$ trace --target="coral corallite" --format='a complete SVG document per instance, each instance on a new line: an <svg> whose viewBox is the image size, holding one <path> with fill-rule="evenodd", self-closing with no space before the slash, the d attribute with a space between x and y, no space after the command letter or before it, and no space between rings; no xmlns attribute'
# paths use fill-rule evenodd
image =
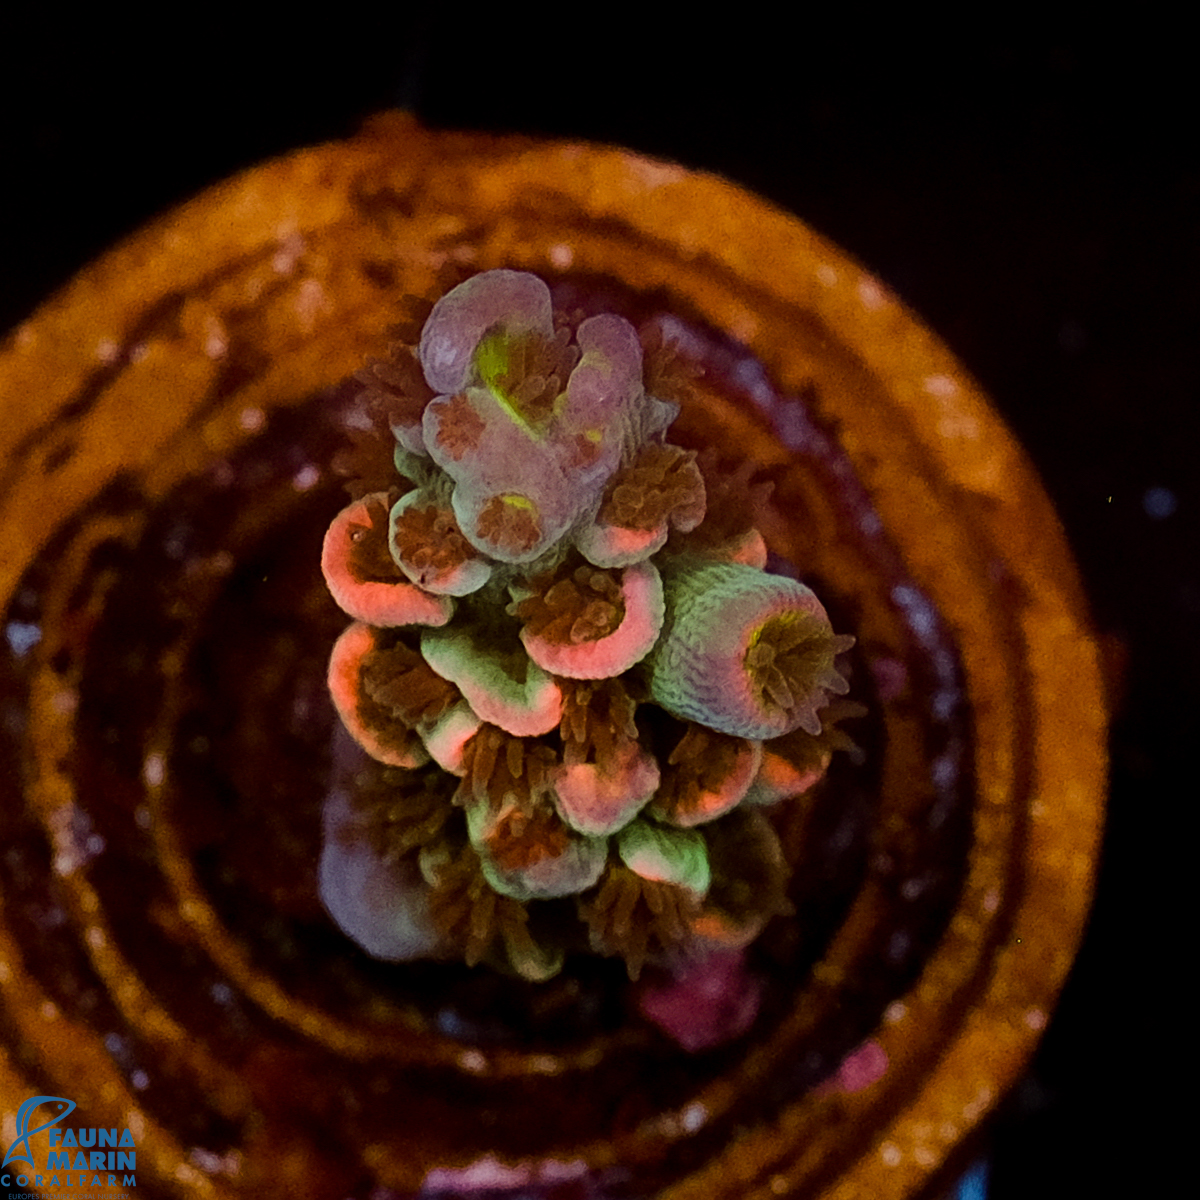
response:
<svg viewBox="0 0 1200 1200"><path fill-rule="evenodd" d="M331 595L355 621L334 647L328 681L342 724L359 749L337 754L320 878L324 904L344 931L375 957L481 960L536 980L554 974L572 951L622 956L633 977L648 960L678 965L745 946L780 907L779 894L764 895L762 913L722 904L738 888L710 853L726 827L813 786L837 743L821 710L848 687L835 661L854 641L834 634L823 606L806 586L747 561L743 542L719 535L720 513L706 526L706 478L694 454L666 440L679 405L654 393L672 349L617 315L575 320L555 312L547 284L532 274L496 269L468 279L436 302L414 346L394 345L391 363L375 363L364 398L378 437L357 449L363 477L348 485L355 500L331 523L321 561ZM759 836L746 840L746 878L776 870L783 857L769 821L755 815ZM815 769L783 771L798 737L813 742ZM396 476L381 482L379 464L391 453Z"/></svg>

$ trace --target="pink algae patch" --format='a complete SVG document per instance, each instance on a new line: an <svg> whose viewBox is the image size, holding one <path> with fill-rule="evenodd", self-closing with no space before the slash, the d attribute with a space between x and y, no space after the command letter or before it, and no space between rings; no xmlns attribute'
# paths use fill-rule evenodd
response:
<svg viewBox="0 0 1200 1200"><path fill-rule="evenodd" d="M665 981L644 983L637 993L637 1002L643 1014L685 1050L695 1052L716 1047L734 1039L748 1030L758 1013L763 991L762 981L747 969L743 950L718 950L677 972Z"/></svg>
<svg viewBox="0 0 1200 1200"><path fill-rule="evenodd" d="M872 1039L863 1043L845 1057L835 1072L818 1087L818 1094L857 1093L879 1081L885 1074L889 1065L888 1056L879 1043Z"/></svg>

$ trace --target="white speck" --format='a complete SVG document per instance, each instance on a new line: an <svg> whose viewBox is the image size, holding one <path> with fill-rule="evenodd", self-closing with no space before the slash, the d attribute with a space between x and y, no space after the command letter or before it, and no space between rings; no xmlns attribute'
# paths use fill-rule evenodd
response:
<svg viewBox="0 0 1200 1200"><path fill-rule="evenodd" d="M1047 1021L1047 1015L1045 1011L1038 1007L1033 1007L1026 1011L1024 1018L1026 1026L1032 1030L1039 1031L1045 1028Z"/></svg>
<svg viewBox="0 0 1200 1200"><path fill-rule="evenodd" d="M363 408L355 407L346 412L341 421L342 427L348 430L370 431L374 430L374 423L369 413Z"/></svg>
<svg viewBox="0 0 1200 1200"><path fill-rule="evenodd" d="M129 350L129 361L132 363L137 363L145 359L149 353L149 346L145 343L138 343Z"/></svg>
<svg viewBox="0 0 1200 1200"><path fill-rule="evenodd" d="M272 259L272 268L277 274L288 275L294 272L304 249L304 239L298 232L291 232L282 238L278 248Z"/></svg>
<svg viewBox="0 0 1200 1200"><path fill-rule="evenodd" d="M820 283L827 287L831 287L835 286L838 280L838 275L836 269L832 266L828 264L822 264L817 267L815 274Z"/></svg>
<svg viewBox="0 0 1200 1200"><path fill-rule="evenodd" d="M106 944L106 936L103 930L97 926L89 926L86 932L86 939L89 945L95 949L102 949Z"/></svg>
<svg viewBox="0 0 1200 1200"><path fill-rule="evenodd" d="M910 902L916 900L926 889L929 883L925 878L915 877L906 880L901 884L900 894L903 899Z"/></svg>
<svg viewBox="0 0 1200 1200"><path fill-rule="evenodd" d="M942 1141L949 1143L954 1141L958 1135L958 1130L957 1126L950 1122L944 1122L939 1128L938 1135Z"/></svg>
<svg viewBox="0 0 1200 1200"><path fill-rule="evenodd" d="M939 721L947 721L953 715L958 703L958 697L955 692L943 689L938 691L934 696L930 706L932 714Z"/></svg>
<svg viewBox="0 0 1200 1200"><path fill-rule="evenodd" d="M319 482L320 476L320 469L312 464L305 464L293 477L293 486L296 491L301 492L309 490Z"/></svg>
<svg viewBox="0 0 1200 1200"><path fill-rule="evenodd" d="M1000 903L1000 893L995 889L991 889L983 896L982 906L985 912L989 914L993 914L998 910Z"/></svg>
<svg viewBox="0 0 1200 1200"><path fill-rule="evenodd" d="M562 1066L561 1062L555 1055L536 1055L530 1061L530 1069L537 1073L551 1075L558 1074Z"/></svg>
<svg viewBox="0 0 1200 1200"><path fill-rule="evenodd" d="M242 409L238 416L238 424L248 433L257 433L266 423L266 415L261 408L253 407Z"/></svg>
<svg viewBox="0 0 1200 1200"><path fill-rule="evenodd" d="M788 1179L782 1175L773 1175L769 1182L770 1190L777 1195L784 1195L789 1189Z"/></svg>
<svg viewBox="0 0 1200 1200"><path fill-rule="evenodd" d="M260 407L251 406L242 410L238 419L239 427L248 432L256 432L262 429L266 422L266 415Z"/></svg>
<svg viewBox="0 0 1200 1200"><path fill-rule="evenodd" d="M135 1140L139 1141L143 1138L145 1131L145 1118L141 1111L137 1109L133 1109L126 1115L126 1124Z"/></svg>
<svg viewBox="0 0 1200 1200"><path fill-rule="evenodd" d="M459 1055L459 1063L464 1069L479 1074L487 1069L487 1060L483 1054L474 1050L466 1050Z"/></svg>
<svg viewBox="0 0 1200 1200"><path fill-rule="evenodd" d="M709 1114L706 1106L699 1101L695 1101L685 1107L680 1114L680 1124L686 1132L693 1133L700 1129L706 1122Z"/></svg>
<svg viewBox="0 0 1200 1200"><path fill-rule="evenodd" d="M210 994L215 1001L219 1004L226 1007L232 1005L233 999L233 992L231 988L228 984L221 982L217 982L212 985L210 989Z"/></svg>
<svg viewBox="0 0 1200 1200"><path fill-rule="evenodd" d="M229 574L234 568L236 561L233 555L230 551L222 549L209 556L204 562L204 569L212 576L222 577Z"/></svg>
<svg viewBox="0 0 1200 1200"><path fill-rule="evenodd" d="M871 276L865 276L860 280L857 291L859 298L863 306L869 311L878 311L888 303L888 294L881 284Z"/></svg>
<svg viewBox="0 0 1200 1200"><path fill-rule="evenodd" d="M144 761L143 768L143 778L148 786L157 788L165 781L166 767L165 760L162 754L155 752L148 755Z"/></svg>
<svg viewBox="0 0 1200 1200"><path fill-rule="evenodd" d="M204 352L207 357L216 360L224 357L228 350L229 343L227 334L222 324L214 318L209 322L204 343Z"/></svg>
<svg viewBox="0 0 1200 1200"><path fill-rule="evenodd" d="M958 384L950 375L936 374L925 378L923 385L926 392L932 396L941 397L949 397L955 395L958 390Z"/></svg>
<svg viewBox="0 0 1200 1200"><path fill-rule="evenodd" d="M147 1074L144 1070L139 1069L132 1072L130 1076L130 1083L134 1090L145 1090L149 1085L149 1078Z"/></svg>
<svg viewBox="0 0 1200 1200"><path fill-rule="evenodd" d="M686 176L682 168L676 165L659 162L636 155L626 155L626 163L642 185L651 189L680 181Z"/></svg>
<svg viewBox="0 0 1200 1200"><path fill-rule="evenodd" d="M774 412L775 396L773 386L762 364L756 360L745 358L736 364L733 371L733 377L738 386L744 388L759 407ZM682 348L686 348L688 339L681 335L671 339ZM664 336L669 327L664 321Z"/></svg>
<svg viewBox="0 0 1200 1200"><path fill-rule="evenodd" d="M914 630L920 637L927 638L931 636L934 630L936 621L933 608L927 598L917 588L905 585L897 585L892 589L891 596L894 603L904 611Z"/></svg>
<svg viewBox="0 0 1200 1200"><path fill-rule="evenodd" d="M1145 490L1142 503L1144 511L1149 518L1156 520L1162 520L1174 514L1178 506L1177 496L1167 487L1156 486Z"/></svg>
<svg viewBox="0 0 1200 1200"><path fill-rule="evenodd" d="M50 1021L55 1020L59 1014L59 1010L52 1000L45 1000L40 1008L40 1014L45 1020Z"/></svg>
<svg viewBox="0 0 1200 1200"><path fill-rule="evenodd" d="M550 248L549 257L553 266L560 270L566 270L571 266L574 260L574 250L569 244L559 243Z"/></svg>
<svg viewBox="0 0 1200 1200"><path fill-rule="evenodd" d="M860 521L860 529L863 534L869 537L878 536L883 530L883 524L881 518L873 511L868 511L862 517Z"/></svg>
<svg viewBox="0 0 1200 1200"><path fill-rule="evenodd" d="M6 983L10 981L11 977L11 969L6 960L0 960L0 983Z"/></svg>
<svg viewBox="0 0 1200 1200"><path fill-rule="evenodd" d="M16 345L23 350L27 350L31 348L36 341L36 332L30 324L26 323L19 326L16 332Z"/></svg>
<svg viewBox="0 0 1200 1200"><path fill-rule="evenodd" d="M954 782L956 770L956 762L955 757L949 754L941 754L931 763L931 774L933 783L937 789L942 790L949 788Z"/></svg>
<svg viewBox="0 0 1200 1200"><path fill-rule="evenodd" d="M149 829L152 823L152 815L148 805L139 805L135 810L135 821L139 828L145 830Z"/></svg>
<svg viewBox="0 0 1200 1200"><path fill-rule="evenodd" d="M174 1170L174 1177L180 1182L198 1191L202 1186L207 1189L203 1177L191 1166L186 1163L179 1163Z"/></svg>
<svg viewBox="0 0 1200 1200"><path fill-rule="evenodd" d="M945 438L957 438L967 440L974 440L980 437L980 425L975 417L956 408L950 400L948 393L935 393L940 403L941 413L937 426L939 435Z"/></svg>
<svg viewBox="0 0 1200 1200"><path fill-rule="evenodd" d="M907 1007L905 1003L897 1000L888 1005L884 1013L884 1021L888 1024L895 1024L903 1020L907 1013Z"/></svg>
<svg viewBox="0 0 1200 1200"><path fill-rule="evenodd" d="M115 1057L124 1054L128 1048L124 1038L116 1032L106 1034L103 1040L105 1048L109 1054Z"/></svg>
<svg viewBox="0 0 1200 1200"><path fill-rule="evenodd" d="M10 621L5 628L5 635L12 651L18 657L22 657L41 640L42 634L39 624L16 621Z"/></svg>
<svg viewBox="0 0 1200 1200"><path fill-rule="evenodd" d="M62 689L55 693L52 699L52 705L56 713L67 716L75 712L78 706L79 698L78 692L73 689Z"/></svg>
<svg viewBox="0 0 1200 1200"><path fill-rule="evenodd" d="M99 361L107 365L115 363L119 359L120 351L118 343L111 339L103 339L96 345L96 356Z"/></svg>
<svg viewBox="0 0 1200 1200"><path fill-rule="evenodd" d="M327 311L332 307L328 301L321 282L317 279L310 278L303 281L298 288L294 303L294 309L300 321L302 330L306 333L311 333L321 312Z"/></svg>
<svg viewBox="0 0 1200 1200"><path fill-rule="evenodd" d="M884 1165L891 1167L898 1166L902 1158L901 1152L897 1146L893 1143L887 1142L880 1147L880 1157Z"/></svg>
<svg viewBox="0 0 1200 1200"><path fill-rule="evenodd" d="M989 1085L981 1085L974 1099L964 1106L962 1114L966 1120L973 1121L982 1114L990 1103L994 1095L993 1090Z"/></svg>
<svg viewBox="0 0 1200 1200"><path fill-rule="evenodd" d="M919 1146L914 1151L913 1155L914 1159L919 1166L926 1168L933 1166L938 1160L938 1156L932 1149L927 1146Z"/></svg>
<svg viewBox="0 0 1200 1200"><path fill-rule="evenodd" d="M49 821L54 843L55 853L53 868L58 875L67 876L100 854L105 848L104 838L93 831L90 820L84 811L71 804L58 807L51 815Z"/></svg>
<svg viewBox="0 0 1200 1200"><path fill-rule="evenodd" d="M191 1163L209 1175L235 1176L240 1172L241 1156L235 1149L224 1155L199 1147L194 1147L189 1150L188 1157Z"/></svg>

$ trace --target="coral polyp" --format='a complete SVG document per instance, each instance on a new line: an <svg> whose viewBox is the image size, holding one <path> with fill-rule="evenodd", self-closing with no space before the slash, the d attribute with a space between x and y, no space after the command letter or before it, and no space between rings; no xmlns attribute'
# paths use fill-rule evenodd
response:
<svg viewBox="0 0 1200 1200"><path fill-rule="evenodd" d="M653 958L677 964L746 943L785 905L782 882L763 889L752 881L781 878L782 848L762 810L810 789L822 777L839 739L822 713L849 688L837 662L855 639L836 635L815 593L789 576L767 573L764 542L747 514L718 511L751 494L745 471L711 481L697 452L670 443L668 432L688 391L687 373L655 327L641 333L623 316L557 313L547 284L532 274L498 269L471 277L434 303L414 345L399 344L364 371L350 504L330 525L321 561L330 592L354 622L333 649L328 681L342 723L361 753L330 793L321 895L341 929L375 957L483 960L533 979L546 978L574 951L623 957L632 977Z"/></svg>

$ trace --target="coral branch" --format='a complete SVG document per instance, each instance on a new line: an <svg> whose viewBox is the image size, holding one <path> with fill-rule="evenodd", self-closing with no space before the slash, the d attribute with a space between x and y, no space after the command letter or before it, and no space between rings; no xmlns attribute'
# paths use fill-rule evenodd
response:
<svg viewBox="0 0 1200 1200"><path fill-rule="evenodd" d="M545 980L586 937L597 953L622 955L633 978L649 960L675 968L742 947L786 906L787 864L761 808L813 786L835 750L853 746L833 723L854 710L831 699L848 690L835 660L854 640L836 636L817 597L798 581L766 573L767 549L756 525L769 489L749 462L724 466L666 441L694 374L655 324L640 336L621 315L553 312L548 286L532 275L501 269L473 276L415 315L417 346L397 345L358 376L365 388L349 421L353 503L333 520L323 545L322 566L334 600L357 620L332 648L328 683L344 729L376 761L351 781L353 818L340 814L336 787L328 801L321 897L342 928L373 955L400 958L447 952ZM535 937L528 906L545 901L541 914ZM742 979L715 969L696 979Z"/></svg>
<svg viewBox="0 0 1200 1200"><path fill-rule="evenodd" d="M453 611L453 601L447 597L433 596L406 581L387 551L387 528L386 507L390 498L386 493L376 493L350 504L331 524L324 538L321 564L326 583L336 603L350 616L377 626L392 627L407 625L444 625Z"/></svg>

